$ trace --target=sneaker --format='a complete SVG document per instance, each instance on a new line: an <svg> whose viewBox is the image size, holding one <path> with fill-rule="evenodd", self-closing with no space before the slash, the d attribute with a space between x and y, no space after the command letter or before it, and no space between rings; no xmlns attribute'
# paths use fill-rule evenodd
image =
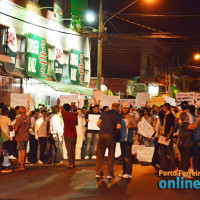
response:
<svg viewBox="0 0 200 200"><path fill-rule="evenodd" d="M1 173L8 173L12 172L12 170L8 168L4 168L6 169L1 170Z"/></svg>
<svg viewBox="0 0 200 200"><path fill-rule="evenodd" d="M17 158L12 155L10 156L9 157L10 160L15 160Z"/></svg>
<svg viewBox="0 0 200 200"><path fill-rule="evenodd" d="M43 164L43 163L40 159L39 161L38 159L37 164Z"/></svg>
<svg viewBox="0 0 200 200"><path fill-rule="evenodd" d="M103 178L105 176L101 175L96 175L96 178Z"/></svg>
<svg viewBox="0 0 200 200"><path fill-rule="evenodd" d="M127 179L131 179L132 177L132 175L130 174L124 174L120 177Z"/></svg>
<svg viewBox="0 0 200 200"><path fill-rule="evenodd" d="M118 175L120 176L118 177L121 177L125 174L123 173Z"/></svg>
<svg viewBox="0 0 200 200"><path fill-rule="evenodd" d="M64 161L60 161L60 164L63 165L66 163Z"/></svg>
<svg viewBox="0 0 200 200"><path fill-rule="evenodd" d="M89 158L89 156L87 156L86 155L85 160L88 160Z"/></svg>
<svg viewBox="0 0 200 200"><path fill-rule="evenodd" d="M92 159L96 159L96 156L94 155L93 154Z"/></svg>
<svg viewBox="0 0 200 200"><path fill-rule="evenodd" d="M108 177L107 175L107 179L114 179L116 177L113 175L109 175Z"/></svg>

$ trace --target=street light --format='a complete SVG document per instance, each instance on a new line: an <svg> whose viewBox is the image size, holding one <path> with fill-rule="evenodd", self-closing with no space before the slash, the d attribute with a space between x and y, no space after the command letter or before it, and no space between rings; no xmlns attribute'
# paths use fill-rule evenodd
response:
<svg viewBox="0 0 200 200"><path fill-rule="evenodd" d="M87 13L86 11L86 16L85 17L87 21L87 22L91 23L95 21L95 15L92 11L88 11Z"/></svg>
<svg viewBox="0 0 200 200"><path fill-rule="evenodd" d="M195 61L196 60L200 60L200 53L196 53L194 56Z"/></svg>

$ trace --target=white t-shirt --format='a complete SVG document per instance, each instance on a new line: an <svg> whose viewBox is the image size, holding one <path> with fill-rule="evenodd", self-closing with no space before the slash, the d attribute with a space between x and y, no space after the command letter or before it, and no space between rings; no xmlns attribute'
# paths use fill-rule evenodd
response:
<svg viewBox="0 0 200 200"><path fill-rule="evenodd" d="M5 116L1 116L0 119L0 126L2 131L8 136L9 136L9 131L10 133L9 129L9 125L12 125L12 123L9 117Z"/></svg>
<svg viewBox="0 0 200 200"><path fill-rule="evenodd" d="M47 120L44 120L42 116L41 118L38 119L35 124L36 125L38 126L38 133L37 131L38 137L47 137Z"/></svg>
<svg viewBox="0 0 200 200"><path fill-rule="evenodd" d="M83 126L87 125L86 124L85 118L81 116L78 116L78 125L76 126L77 134L78 135L82 135L83 133Z"/></svg>
<svg viewBox="0 0 200 200"><path fill-rule="evenodd" d="M51 134L59 133L62 137L64 130L64 129L63 125L61 121L61 119L58 114L54 114L51 118L50 123L50 130Z"/></svg>
<svg viewBox="0 0 200 200"><path fill-rule="evenodd" d="M31 117L31 128L34 130L29 132L31 133L29 134L34 135L35 135L34 129L35 127L36 119L33 117Z"/></svg>

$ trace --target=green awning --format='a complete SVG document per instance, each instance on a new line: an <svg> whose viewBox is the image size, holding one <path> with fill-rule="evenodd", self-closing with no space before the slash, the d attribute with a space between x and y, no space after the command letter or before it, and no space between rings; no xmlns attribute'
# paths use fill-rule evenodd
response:
<svg viewBox="0 0 200 200"><path fill-rule="evenodd" d="M62 92L67 92L71 93L80 94L86 95L93 96L93 90L92 88L88 88L80 86L66 84L58 82L53 81L49 81L41 79L37 79L40 81L48 85L57 91Z"/></svg>

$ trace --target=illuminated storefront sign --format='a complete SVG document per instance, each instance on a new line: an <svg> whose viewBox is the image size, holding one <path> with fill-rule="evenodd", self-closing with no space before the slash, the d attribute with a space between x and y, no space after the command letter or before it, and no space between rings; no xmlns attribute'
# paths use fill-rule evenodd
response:
<svg viewBox="0 0 200 200"><path fill-rule="evenodd" d="M14 70L16 62L17 50L17 39L15 29L11 26L9 26L8 33L7 35L6 31L4 32L3 37L3 43L5 46L7 41L7 48L6 53L7 53L6 55L10 57L11 57L11 63L4 63L3 66L3 70L8 73L12 73Z"/></svg>
<svg viewBox="0 0 200 200"><path fill-rule="evenodd" d="M25 62L27 75L31 77L38 78L45 78L47 73L48 59L48 51L46 39L36 35L29 33L26 38L25 51Z"/></svg>
<svg viewBox="0 0 200 200"><path fill-rule="evenodd" d="M83 52L77 51L79 50L72 49L69 56L69 76L71 84L78 85L83 85L84 83L85 69L85 65Z"/></svg>
<svg viewBox="0 0 200 200"><path fill-rule="evenodd" d="M59 45L55 47L55 54L54 67L54 71L56 80L59 81L62 79L63 71L63 50L61 45Z"/></svg>

